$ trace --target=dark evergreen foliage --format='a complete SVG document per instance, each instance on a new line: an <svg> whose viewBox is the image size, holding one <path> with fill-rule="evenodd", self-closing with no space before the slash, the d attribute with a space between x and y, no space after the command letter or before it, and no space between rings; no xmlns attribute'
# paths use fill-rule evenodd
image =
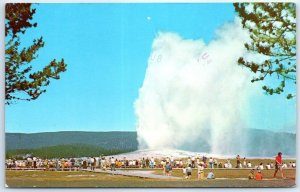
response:
<svg viewBox="0 0 300 192"><path fill-rule="evenodd" d="M266 93L270 95L283 93L288 82L296 84L296 7L295 3L279 3L234 3L235 10L241 18L243 27L247 29L250 33L251 43L246 43L245 46L249 52L262 54L270 58L261 63L254 62L243 57L239 58L238 63L250 69L255 75L251 82L264 81L268 77L277 78L279 83L275 88L265 84L262 88ZM289 99L295 97L294 93L289 93L285 96Z"/></svg>
<svg viewBox="0 0 300 192"><path fill-rule="evenodd" d="M32 4L28 3L7 3L5 7L5 34L6 38L5 47L5 103L10 104L17 100L24 100L28 101L37 99L41 94L46 92L46 88L49 84L51 79L60 79L60 74L65 71L67 66L62 58L59 62L54 58L49 64L45 65L41 71L34 70L34 67L30 63L38 57L37 53L40 48L44 47L45 43L42 37L33 40L32 45L21 48L21 38L27 29L36 27L38 23L32 23L33 16L37 10L32 8Z"/></svg>

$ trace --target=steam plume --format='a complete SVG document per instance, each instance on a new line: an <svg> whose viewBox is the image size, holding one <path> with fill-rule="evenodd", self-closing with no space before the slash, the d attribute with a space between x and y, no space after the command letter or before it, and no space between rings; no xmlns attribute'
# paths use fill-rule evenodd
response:
<svg viewBox="0 0 300 192"><path fill-rule="evenodd" d="M238 20L233 23L228 23L221 27L216 33L216 38L206 45L202 39L197 40L185 39L174 33L170 33L160 32L154 40L143 84L139 91L139 95L135 103L135 110L137 118L137 126L138 140L140 149L159 149L170 148L199 151L205 151L218 154L235 154L243 152L246 135L242 128L246 128L244 110L247 109L247 102L255 88L253 88L250 82L251 76L248 72L248 70L237 65L237 61L239 57L245 55L246 51L243 43L249 40L247 32L243 30Z"/></svg>

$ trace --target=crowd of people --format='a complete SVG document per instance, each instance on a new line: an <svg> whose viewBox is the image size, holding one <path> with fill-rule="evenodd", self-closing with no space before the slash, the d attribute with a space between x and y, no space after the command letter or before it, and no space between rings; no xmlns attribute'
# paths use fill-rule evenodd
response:
<svg viewBox="0 0 300 192"><path fill-rule="evenodd" d="M197 179L199 180L203 180L205 179L204 172L205 166L204 168L204 163L202 162L200 162L197 167ZM192 166L191 164L186 167L184 167L182 168L183 174L183 178L186 179L190 179L192 175ZM214 173L213 172L211 168L209 172L207 175L207 179L215 179Z"/></svg>
<svg viewBox="0 0 300 192"><path fill-rule="evenodd" d="M277 156L275 158L275 171L273 176L274 178L276 177L278 170L281 174L281 178L286 178L284 177L283 168L287 167L286 166L286 165L282 160L282 154L280 151ZM257 170L253 169L250 172L248 176L248 179L251 180L253 179L258 180L262 180L263 178L262 167L262 163L258 168ZM289 165L290 167L295 168L296 168L296 166L295 162L290 162ZM268 163L269 167L271 166ZM256 170L256 174L255 172Z"/></svg>
<svg viewBox="0 0 300 192"><path fill-rule="evenodd" d="M264 168L268 170L272 169L276 169L275 170L273 177L276 178L277 172L279 171L281 175L281 178L285 178L284 176L283 169L286 168L296 168L296 164L295 162L291 162L288 164L284 163L282 159L282 154L280 151L275 158L275 167L273 163L268 163L265 167L262 162L259 165L252 167L251 163L248 160L248 164L245 157L242 165L240 157L241 156L237 155L236 160L236 167L234 168L251 168L251 170L248 176L249 181L250 180L263 180L263 172ZM202 180L205 179L204 174L204 169L207 167L204 161L199 162L201 163L197 163L197 176L198 180ZM183 178L188 179L190 179L192 175L192 164L190 164L186 167L183 167L182 170L183 174ZM209 172L207 175L206 179L215 179L215 174L214 176L213 170L214 160L210 160L213 158L210 158L209 163ZM229 164L228 168L232 168L232 166L229 159L225 162L225 168L227 163L228 166ZM221 165L220 168L222 167Z"/></svg>
<svg viewBox="0 0 300 192"><path fill-rule="evenodd" d="M113 157L94 157L72 158L64 158L44 159L36 157L31 157L31 156L21 160L17 160L13 158L6 159L5 164L6 168L10 169L11 168L20 168L39 169L43 168L44 169L64 170L68 169L73 170L89 169L94 170L95 168L108 169L114 170L117 168L158 168L162 166L162 165L158 163L158 159L150 158L146 158L129 160L125 157L122 159L117 159Z"/></svg>
<svg viewBox="0 0 300 192"><path fill-rule="evenodd" d="M88 169L93 170L97 168L104 170L109 170L114 171L118 168L147 168L151 169L158 168L162 169L163 175L170 176L172 175L172 169L182 169L183 173L183 177L187 179L191 178L192 169L197 169L198 173L198 179L204 179L204 169L210 169L210 172L207 177L209 179L213 179L214 175L212 170L216 168L222 168L231 169L233 166L230 159L220 162L215 158L212 157L208 158L205 156L199 157L195 156L187 157L189 158L176 159L172 156L164 158L153 158L128 159L125 157L119 159L112 157L107 157L103 156L97 157L73 158L49 159L44 159L30 156L22 160L10 159L6 159L5 164L6 168L12 168L16 169L21 168L39 169L60 171L71 170L79 170ZM282 169L287 168L296 168L296 162L291 162L287 163L282 161L282 154L279 152L275 159L274 163L271 161L264 165L262 162L256 165L252 165L250 161L245 158L241 159L239 155L236 156L236 160L235 169L244 168L251 169L249 175L249 179L258 179L263 178L259 176L264 169L275 169L274 178L279 170L284 178Z"/></svg>

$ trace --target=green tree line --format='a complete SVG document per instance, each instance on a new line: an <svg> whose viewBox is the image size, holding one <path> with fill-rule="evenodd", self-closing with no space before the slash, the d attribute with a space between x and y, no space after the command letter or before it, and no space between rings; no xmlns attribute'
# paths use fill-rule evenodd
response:
<svg viewBox="0 0 300 192"><path fill-rule="evenodd" d="M100 147L90 145L74 144L69 144L67 145L60 145L45 147L34 149L20 149L10 150L6 151L6 158L15 158L22 159L22 157L28 154L38 157L43 158L61 158L82 157L94 157L102 155L106 156L109 155L114 155L129 152L134 150L126 149L107 149Z"/></svg>

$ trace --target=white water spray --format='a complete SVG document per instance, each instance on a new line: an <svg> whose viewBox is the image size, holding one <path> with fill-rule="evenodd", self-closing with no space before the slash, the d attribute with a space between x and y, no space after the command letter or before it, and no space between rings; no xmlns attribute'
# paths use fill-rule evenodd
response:
<svg viewBox="0 0 300 192"><path fill-rule="evenodd" d="M148 61L148 66L143 84L139 91L139 96L135 103L135 110L137 118L137 130L139 146L140 149L163 149L170 148L197 151L204 151L219 154L235 154L243 152L245 142L247 137L243 130L246 126L244 123L246 114L248 99L254 90L250 82L251 76L247 69L237 65L237 61L239 57L245 55L246 51L243 43L249 40L247 32L243 30L238 20L233 23L225 24L222 28L217 31L217 37L207 45L201 39L197 40L187 40L174 33L159 33L155 39L152 46L152 52Z"/></svg>

